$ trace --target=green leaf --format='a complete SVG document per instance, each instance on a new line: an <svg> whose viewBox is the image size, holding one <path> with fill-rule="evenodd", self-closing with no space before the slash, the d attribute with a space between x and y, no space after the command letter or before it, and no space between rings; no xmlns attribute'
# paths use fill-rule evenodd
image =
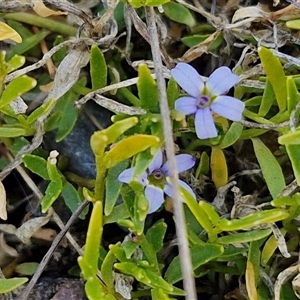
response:
<svg viewBox="0 0 300 300"><path fill-rule="evenodd" d="M22 43L15 45L12 49L7 55L7 60L10 60L13 56L17 54L19 55L24 53L28 51L28 50L32 48L36 45L47 36L50 32L51 31L45 30L41 30L41 31L23 40Z"/></svg>
<svg viewBox="0 0 300 300"><path fill-rule="evenodd" d="M177 83L173 77L171 77L168 83L167 88L167 96L169 107L171 110L174 109L174 105L175 101L179 98L179 88Z"/></svg>
<svg viewBox="0 0 300 300"><path fill-rule="evenodd" d="M255 154L259 163L262 173L267 185L270 192L273 198L276 198L281 191L285 188L285 180L283 175L282 170L278 162L271 152L264 144L260 139L256 138L251 138L253 145Z"/></svg>
<svg viewBox="0 0 300 300"><path fill-rule="evenodd" d="M217 146L213 146L212 148L210 165L211 167L212 179L217 189L227 184L228 180L228 172L227 165L224 153L222 149Z"/></svg>
<svg viewBox="0 0 300 300"><path fill-rule="evenodd" d="M210 168L209 157L207 153L202 151L199 164L196 171L196 175L195 175L197 179L199 178L200 174L208 176L209 172L210 172Z"/></svg>
<svg viewBox="0 0 300 300"><path fill-rule="evenodd" d="M26 75L24 75L14 79L14 80L9 83L3 92L0 99L0 109L7 105L14 100L19 96L27 92L36 86L36 80Z"/></svg>
<svg viewBox="0 0 300 300"><path fill-rule="evenodd" d="M39 263L35 262L30 262L26 263L18 264L15 268L15 272L17 272L19 274L30 276L32 276L36 271L39 265Z"/></svg>
<svg viewBox="0 0 300 300"><path fill-rule="evenodd" d="M265 267L268 263L270 259L275 252L278 247L276 239L274 235L272 235L265 243L261 253L261 265ZM286 235L286 230L283 228L280 230L284 237L285 233Z"/></svg>
<svg viewBox="0 0 300 300"><path fill-rule="evenodd" d="M278 142L282 145L292 145L297 146L295 145L300 145L300 130L298 130L294 132L289 132L283 135L278 138Z"/></svg>
<svg viewBox="0 0 300 300"><path fill-rule="evenodd" d="M170 1L171 0L128 0L129 3L135 8L139 8L143 6L157 6L161 5Z"/></svg>
<svg viewBox="0 0 300 300"><path fill-rule="evenodd" d="M116 261L116 258L112 251L109 251L105 257L101 266L101 277L104 282L108 288L113 290L114 288L114 287L113 266Z"/></svg>
<svg viewBox="0 0 300 300"><path fill-rule="evenodd" d="M51 181L48 186L45 192L45 195L41 202L42 212L45 213L51 206L54 202L59 196L62 190L63 185L62 182L63 181Z"/></svg>
<svg viewBox="0 0 300 300"><path fill-rule="evenodd" d="M164 12L168 18L179 23L192 27L196 25L196 23L195 19L191 13L186 7L181 4L174 2L169 2L163 5Z"/></svg>
<svg viewBox="0 0 300 300"><path fill-rule="evenodd" d="M62 193L65 203L71 211L72 212L74 212L82 202L82 200L78 192L72 184L66 181L63 185ZM85 215L87 214L88 210L84 210L79 216L80 219L85 219Z"/></svg>
<svg viewBox="0 0 300 300"><path fill-rule="evenodd" d="M156 106L157 106L159 97L158 94L158 90L156 82L152 76L150 71L147 65L145 64L140 64L138 68L138 81L137 83L138 93L141 103L141 108L146 109L150 109Z"/></svg>
<svg viewBox="0 0 300 300"><path fill-rule="evenodd" d="M256 230L240 233L231 233L231 234L227 236L223 236L217 239L216 242L222 244L238 244L245 243L257 240L259 240L269 235L273 232L272 231L271 229L267 229L263 230Z"/></svg>
<svg viewBox="0 0 300 300"><path fill-rule="evenodd" d="M96 46L98 45L92 45L91 49L90 64L90 72L92 84L92 90L96 90L106 86L107 82L107 67L106 63L105 58L102 51Z"/></svg>
<svg viewBox="0 0 300 300"><path fill-rule="evenodd" d="M138 134L136 135L130 136L122 140L117 143L105 154L104 159L107 168L110 168L116 165L120 162L133 156L138 153L143 151L150 147L151 147L160 142L159 138L155 136L146 135L142 134Z"/></svg>
<svg viewBox="0 0 300 300"><path fill-rule="evenodd" d="M131 117L123 120L118 121L110 126L106 129L99 131L95 132L91 137L90 144L91 142L91 147L93 151L96 155L103 155L103 152L106 147L107 146L114 142L126 131L130 128L134 126L138 123L138 118L136 117Z"/></svg>
<svg viewBox="0 0 300 300"><path fill-rule="evenodd" d="M276 100L274 91L272 86L270 82L267 77L267 79L265 84L265 88L261 102L258 113L259 116L264 117L269 111L275 100Z"/></svg>
<svg viewBox="0 0 300 300"><path fill-rule="evenodd" d="M98 261L101 241L102 237L103 229L103 209L101 201L96 201L93 208L88 229L84 254L84 258L90 266L92 274L96 275L98 268Z"/></svg>
<svg viewBox="0 0 300 300"><path fill-rule="evenodd" d="M0 294L6 293L14 290L28 281L28 278L24 278L20 277L21 278L9 278L11 279L0 278Z"/></svg>
<svg viewBox="0 0 300 300"><path fill-rule="evenodd" d="M115 205L119 196L122 185L122 183L121 182L117 180L121 172L126 169L128 165L128 161L123 161L115 166L115 167L109 169L106 176L105 186L106 184L105 193L106 193L105 198L105 205L104 212L105 216L109 216L112 212Z"/></svg>
<svg viewBox="0 0 300 300"><path fill-rule="evenodd" d="M220 148L223 149L227 148L234 144L239 138L240 137L243 130L243 125L239 124L241 123L233 122L230 127L228 131L226 133L224 137L221 141L219 145Z"/></svg>
<svg viewBox="0 0 300 300"><path fill-rule="evenodd" d="M272 50L263 47L259 47L258 52L264 69L266 73L267 77L271 84L273 88L276 98L280 112L286 111L287 106L287 92L286 77L282 66L279 59L273 54Z"/></svg>
<svg viewBox="0 0 300 300"><path fill-rule="evenodd" d="M78 115L78 111L75 107L74 105L74 101L77 100L78 96L74 93L71 91L69 91L61 97L60 101L63 101L62 114L60 121L59 120L58 131L56 137L56 142L59 142L63 140L72 130L77 120Z"/></svg>
<svg viewBox="0 0 300 300"><path fill-rule="evenodd" d="M290 160L292 164L293 171L298 185L300 185L300 145L286 145L286 149Z"/></svg>
<svg viewBox="0 0 300 300"><path fill-rule="evenodd" d="M22 159L26 168L27 168L32 172L43 178L44 180L48 180L50 179L48 174L47 167L47 161L43 158L42 157L30 154L24 154L22 157Z"/></svg>
<svg viewBox="0 0 300 300"><path fill-rule="evenodd" d="M210 244L196 244L192 245L190 249L193 268L193 270L206 263L222 255L224 251L223 246L216 244ZM173 259L168 268L165 274L165 278L169 283L173 284L183 279L180 264L180 260L179 255Z"/></svg>
<svg viewBox="0 0 300 300"><path fill-rule="evenodd" d="M296 106L296 105L299 101L300 95L297 88L294 78L292 76L288 76L287 79L287 102L288 112L290 115L292 111Z"/></svg>
<svg viewBox="0 0 300 300"><path fill-rule="evenodd" d="M129 217L129 212L127 209L126 205L123 203L119 205L118 205L113 208L113 210L110 215L106 216L104 216L104 224L115 223L119 221L119 220L123 220Z"/></svg>
<svg viewBox="0 0 300 300"><path fill-rule="evenodd" d="M151 162L153 158L151 151L147 150L137 154L135 158L135 162L134 169L133 180L138 180L146 170Z"/></svg>
<svg viewBox="0 0 300 300"><path fill-rule="evenodd" d="M28 117L26 121L30 124L34 123L37 119L43 115L52 107L55 102L55 99L50 99L52 100L48 101L40 106L31 113Z"/></svg>
<svg viewBox="0 0 300 300"><path fill-rule="evenodd" d="M158 252L163 246L163 241L166 231L167 227L166 223L163 222L163 220L160 220L157 222L148 229L146 236L147 239L150 244L155 252Z"/></svg>
<svg viewBox="0 0 300 300"><path fill-rule="evenodd" d="M300 19L293 19L295 20L290 20L286 22L286 26L291 29L294 29L299 30L300 28Z"/></svg>
<svg viewBox="0 0 300 300"><path fill-rule="evenodd" d="M7 65L8 69L7 68L7 73L13 72L15 70L19 68L24 65L26 60L24 56L16 55L15 55L8 61Z"/></svg>
<svg viewBox="0 0 300 300"><path fill-rule="evenodd" d="M273 209L269 210L253 213L239 219L228 220L226 219L221 219L218 225L218 227L224 231L231 231L248 229L258 225L267 224L279 221L281 221L289 217L289 213L287 210L281 209Z"/></svg>
<svg viewBox="0 0 300 300"><path fill-rule="evenodd" d="M0 127L0 137L17 137L31 135L29 134L28 134L26 130L22 128L6 127Z"/></svg>
<svg viewBox="0 0 300 300"><path fill-rule="evenodd" d="M87 296L89 300L97 300L101 299L110 300L116 300L116 299L113 295L109 293L99 279L95 276L88 278L86 283L85 285L85 289Z"/></svg>
<svg viewBox="0 0 300 300"><path fill-rule="evenodd" d="M1 41L5 40L10 39L18 43L22 42L22 39L20 35L15 30L5 23L1 22L0 23L0 39Z"/></svg>

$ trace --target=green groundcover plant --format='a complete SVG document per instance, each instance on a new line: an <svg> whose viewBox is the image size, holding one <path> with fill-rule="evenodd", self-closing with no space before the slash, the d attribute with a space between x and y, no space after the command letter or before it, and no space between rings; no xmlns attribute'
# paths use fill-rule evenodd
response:
<svg viewBox="0 0 300 300"><path fill-rule="evenodd" d="M201 297L208 299L221 278L234 281L239 292L232 292L232 299L297 299L297 276L299 271L297 263L299 238L300 195L297 191L300 184L299 80L297 63L286 64L278 58L277 52L263 43L259 44L248 31L234 32L240 19L228 26L217 24L216 16L182 1L139 1L117 2L95 5L101 17L93 18L76 6L66 1L49 1L42 1L58 10L74 14L83 21L76 35L76 28L47 17L25 12L26 8L37 7L33 0L25 4L13 1L20 12L3 12L4 23L0 24L1 40L11 39L16 42L9 50L0 52L0 110L1 114L0 137L2 144L13 156L12 162L1 161L1 181L20 164L47 183L40 205L43 214L52 213L54 203L61 195L74 218L89 219L85 242L78 255L78 275L84 279L86 296L91 299L175 299ZM56 142L64 140L73 130L82 106L91 99L101 106L113 112L111 125L92 134L90 144L95 160L96 177L92 180L66 173L59 163L60 154L56 151L46 152L41 145L44 133L55 132ZM247 49L253 51L256 72L240 62L217 65L207 77L201 75L201 67L196 60L205 52L209 56L222 50L228 41L229 33L247 44ZM177 23L184 28L188 28L180 39L179 53L188 48L181 58L171 58L159 42L159 20ZM143 59L134 65L131 60L136 55L134 41L130 41L129 20L150 45ZM108 224L116 224L126 232L122 240L107 244L102 235ZM0 278L0 294L12 291L27 282L27 277ZM51 83L44 102L29 111L25 108L40 91L36 88ZM246 168L246 163L237 171L233 172L231 157L236 155L236 161L248 160L247 155L251 155L256 168ZM42 69L37 77L32 71L44 66L51 57L57 68L53 78ZM44 40L52 47L42 58L37 45ZM243 190L242 179L246 175L255 183L252 190ZM41 27L34 35L23 23ZM255 6L253 10L259 20L266 16ZM136 67L136 76L124 67L125 63ZM286 31L298 25L289 21L284 24ZM126 30L130 42L123 41L121 32ZM6 219L5 198L1 214L1 218ZM34 64L26 57L39 57ZM208 185L213 187L210 194L205 191ZM30 293L29 284L23 292Z"/></svg>

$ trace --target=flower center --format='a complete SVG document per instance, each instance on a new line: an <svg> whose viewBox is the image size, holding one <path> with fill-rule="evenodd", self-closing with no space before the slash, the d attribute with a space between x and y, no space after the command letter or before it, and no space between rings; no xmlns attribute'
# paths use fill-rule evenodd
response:
<svg viewBox="0 0 300 300"><path fill-rule="evenodd" d="M156 169L150 174L148 176L149 183L154 185L158 187L163 189L166 179L165 180L165 175L161 169Z"/></svg>
<svg viewBox="0 0 300 300"><path fill-rule="evenodd" d="M207 107L210 103L210 100L208 96L201 95L198 99L198 101L197 105L199 108L203 108Z"/></svg>

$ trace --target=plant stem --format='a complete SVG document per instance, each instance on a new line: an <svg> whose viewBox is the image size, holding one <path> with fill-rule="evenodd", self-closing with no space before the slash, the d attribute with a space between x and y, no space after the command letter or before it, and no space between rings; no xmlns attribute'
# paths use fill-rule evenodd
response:
<svg viewBox="0 0 300 300"><path fill-rule="evenodd" d="M10 13L2 15L3 18L10 19L29 24L34 25L38 27L45 28L63 35L70 36L75 36L77 32L77 29L69 25L67 25L61 22L59 22L49 18L45 18L34 14L23 12L19 12L21 13Z"/></svg>

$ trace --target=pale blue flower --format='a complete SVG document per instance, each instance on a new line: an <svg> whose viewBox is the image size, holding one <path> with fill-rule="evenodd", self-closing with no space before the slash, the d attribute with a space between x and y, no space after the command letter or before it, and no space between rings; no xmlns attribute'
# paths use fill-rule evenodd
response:
<svg viewBox="0 0 300 300"><path fill-rule="evenodd" d="M139 182L145 186L145 195L149 202L149 209L148 214L152 213L159 209L164 202L164 193L171 197L172 195L172 188L167 179L170 175L170 170L168 162L163 163L163 155L161 150L159 150L149 165L147 171L143 173L141 177L139 178ZM183 172L193 167L195 163L195 159L193 156L186 154L180 154L175 157L177 166L178 173ZM119 176L118 179L121 182L128 183L133 180L134 168L132 167L123 171ZM183 181L179 179L179 184L191 193L194 198L196 198L194 193L190 187Z"/></svg>
<svg viewBox="0 0 300 300"><path fill-rule="evenodd" d="M218 68L211 74L206 82L205 82L194 68L188 64L184 63L178 63L176 67L171 70L171 74L182 89L190 95L179 98L175 103L175 109L186 115L195 114L195 125L196 133L199 139L203 139L217 137L218 133L213 118L212 113L215 113L228 119L234 121L239 121L242 119L242 115L245 105L242 101L233 97L222 95L224 94L239 81L239 77L231 72L230 68L223 66Z"/></svg>

